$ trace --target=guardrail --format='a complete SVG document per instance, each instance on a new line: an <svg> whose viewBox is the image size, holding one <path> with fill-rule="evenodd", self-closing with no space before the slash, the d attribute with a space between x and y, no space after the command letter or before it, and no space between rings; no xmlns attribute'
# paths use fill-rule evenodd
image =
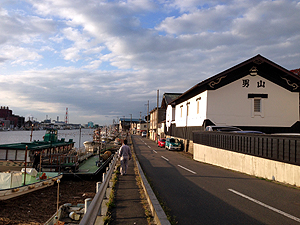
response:
<svg viewBox="0 0 300 225"><path fill-rule="evenodd" d="M82 219L80 222L80 225L94 225L96 221L97 217L101 215L102 207L105 207L103 203L104 200L106 196L106 191L109 185L112 175L115 170L116 162L117 164L118 154L115 154L108 167L106 173L103 173L103 178L102 183L98 186L96 194L86 210L87 210Z"/></svg>

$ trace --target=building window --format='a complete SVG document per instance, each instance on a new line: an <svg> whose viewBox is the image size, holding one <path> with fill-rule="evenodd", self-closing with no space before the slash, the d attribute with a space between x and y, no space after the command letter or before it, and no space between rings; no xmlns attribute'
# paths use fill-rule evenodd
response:
<svg viewBox="0 0 300 225"><path fill-rule="evenodd" d="M187 105L187 116L189 116L189 106L190 102L188 102Z"/></svg>
<svg viewBox="0 0 300 225"><path fill-rule="evenodd" d="M197 114L201 113L200 112L200 103L201 97L200 97L196 99L197 105Z"/></svg>
<svg viewBox="0 0 300 225"><path fill-rule="evenodd" d="M255 98L254 101L254 113L260 113L261 111L261 99L259 99Z"/></svg>
<svg viewBox="0 0 300 225"><path fill-rule="evenodd" d="M263 102L263 98L253 98L252 101L252 117L258 116L263 117L264 117Z"/></svg>
<svg viewBox="0 0 300 225"><path fill-rule="evenodd" d="M254 118L256 116L264 117L264 103L268 98L268 94L263 94L251 93L249 94L248 95L248 99L251 99L251 105L252 103L251 110L251 117Z"/></svg>
<svg viewBox="0 0 300 225"><path fill-rule="evenodd" d="M183 113L183 105L181 105L180 108L180 117L182 117Z"/></svg>

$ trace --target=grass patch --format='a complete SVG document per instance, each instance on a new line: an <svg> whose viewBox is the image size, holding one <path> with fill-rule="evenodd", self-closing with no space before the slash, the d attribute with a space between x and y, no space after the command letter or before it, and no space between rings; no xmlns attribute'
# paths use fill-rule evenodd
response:
<svg viewBox="0 0 300 225"><path fill-rule="evenodd" d="M119 165L116 171L115 171L113 176L112 179L112 189L109 197L109 201L107 203L107 207L108 207L106 216L103 219L105 225L109 225L112 221L112 211L116 206L115 197L116 185L118 181L118 174L120 174L119 169Z"/></svg>
<svg viewBox="0 0 300 225"><path fill-rule="evenodd" d="M149 225L154 224L154 221L151 210L146 197L145 194L144 190L142 186L142 181L140 177L138 171L138 169L135 164L135 166L134 169L136 177L136 182L139 188L140 198L141 198L141 202L145 211L145 215L147 219L147 221Z"/></svg>

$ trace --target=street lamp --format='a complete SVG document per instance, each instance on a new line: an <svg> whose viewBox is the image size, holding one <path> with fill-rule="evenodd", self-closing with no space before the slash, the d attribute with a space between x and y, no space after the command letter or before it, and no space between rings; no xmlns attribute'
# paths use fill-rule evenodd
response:
<svg viewBox="0 0 300 225"><path fill-rule="evenodd" d="M124 131L126 131L125 128L125 116L123 116L123 121L122 128L122 132L124 128Z"/></svg>

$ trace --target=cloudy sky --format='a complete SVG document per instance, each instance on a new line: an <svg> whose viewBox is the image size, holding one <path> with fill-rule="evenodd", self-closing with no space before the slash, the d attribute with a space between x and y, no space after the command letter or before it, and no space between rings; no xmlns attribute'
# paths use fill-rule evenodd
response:
<svg viewBox="0 0 300 225"><path fill-rule="evenodd" d="M271 1L245 0L152 0L0 0L0 84L1 106L8 106L15 114L26 117L31 116L40 121L47 118L64 120L67 107L70 123L86 123L90 121L103 125L108 125L119 118L126 117L138 118L147 114L147 101L151 111L156 105L157 89L160 93L160 102L163 93L170 92L182 93L201 81L254 56L260 54L289 70L300 68L300 0Z"/></svg>

